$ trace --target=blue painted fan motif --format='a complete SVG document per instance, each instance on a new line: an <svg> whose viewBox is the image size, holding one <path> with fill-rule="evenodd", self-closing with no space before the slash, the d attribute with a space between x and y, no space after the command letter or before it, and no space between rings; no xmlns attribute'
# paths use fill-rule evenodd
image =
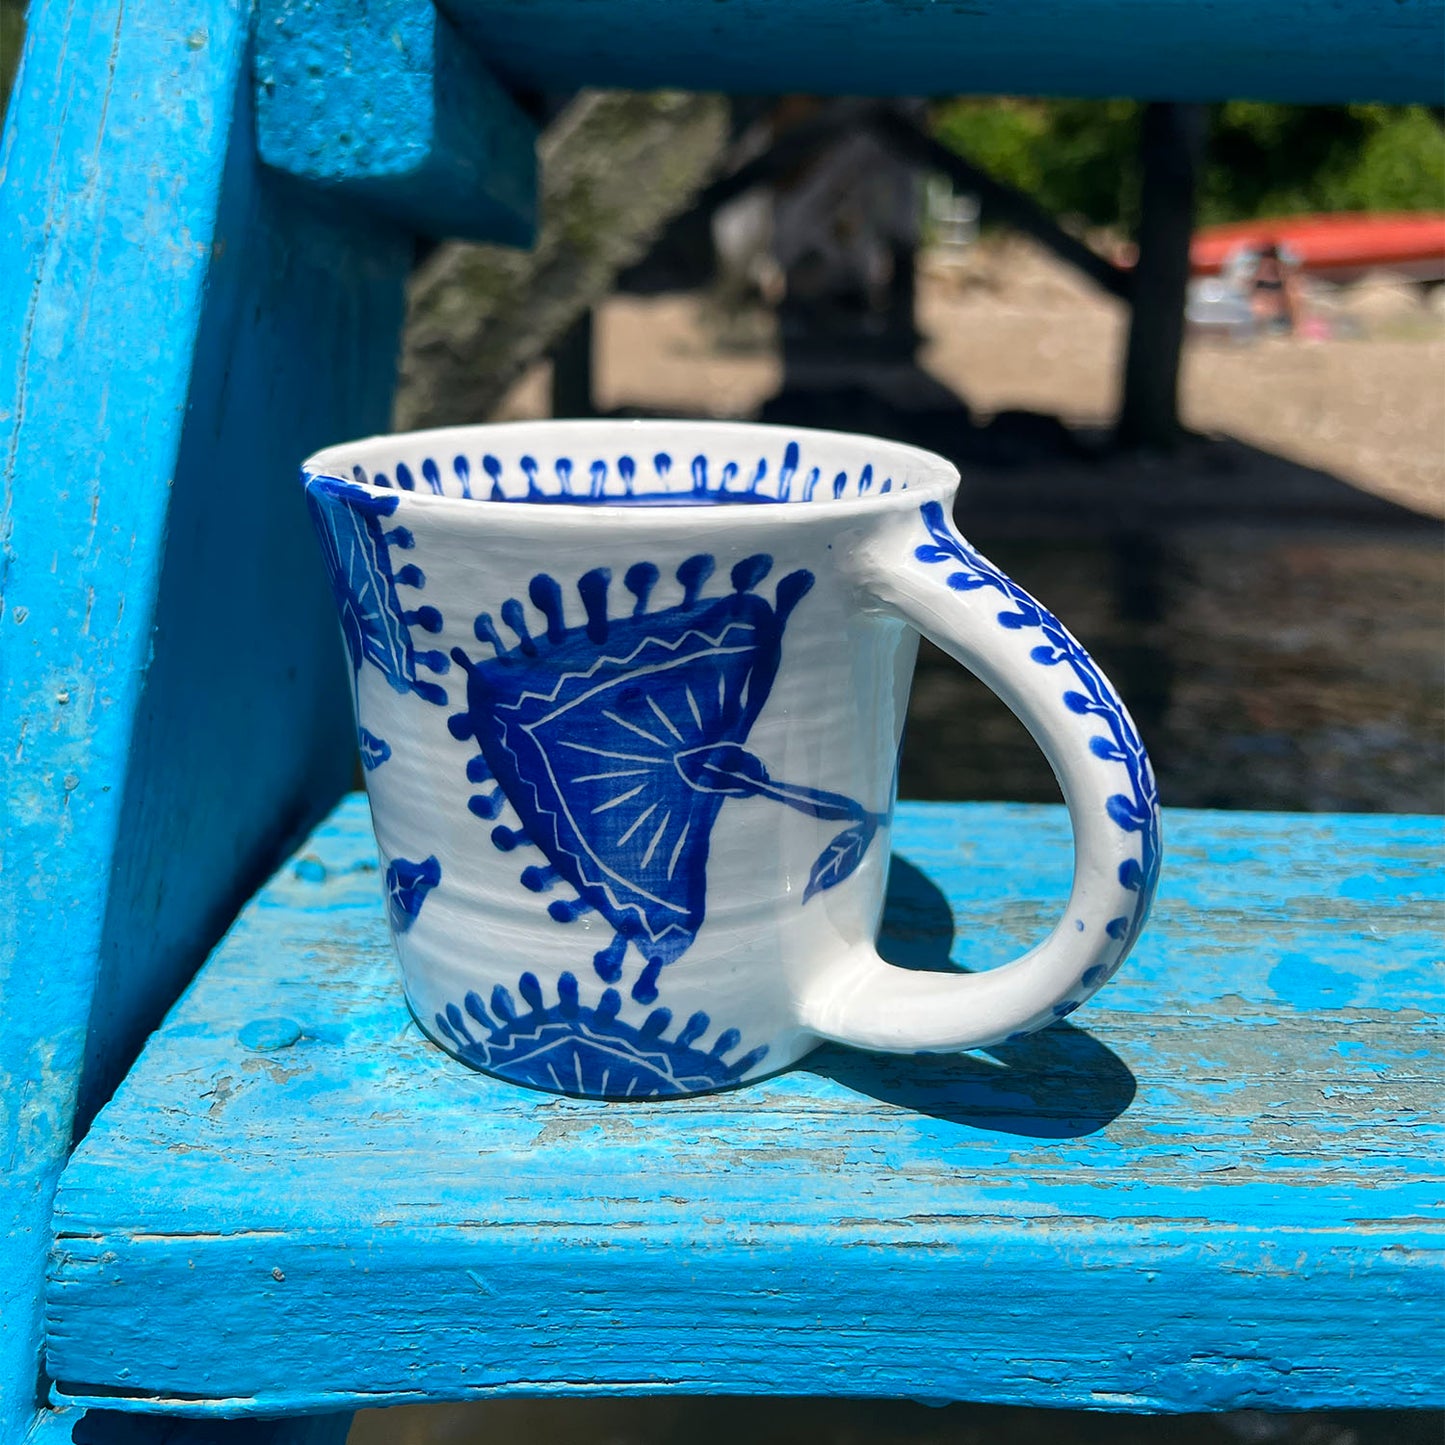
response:
<svg viewBox="0 0 1445 1445"><path fill-rule="evenodd" d="M471 799L472 812L494 820L509 802L523 826L494 828L493 841L502 849L534 845L548 862L522 871L523 884L539 892L565 880L577 898L553 901L548 912L561 923L595 908L615 929L614 940L593 959L599 975L610 984L620 978L629 941L646 960L631 995L644 1004L656 1000L659 971L689 948L705 918L708 847L717 815L727 798L766 798L845 826L814 865L805 897L843 881L860 863L882 818L842 795L774 781L762 761L743 746L767 700L778 669L786 621L813 585L813 574L801 569L781 578L772 604L754 591L771 570L772 558L759 554L731 568L732 594L704 598L701 591L715 569L711 555L690 556L677 570L683 602L652 613L645 609L660 574L650 562L632 566L623 581L634 602L628 617L608 617L609 572L599 567L577 581L587 621L567 627L560 584L546 573L533 577L528 596L546 621L545 633L533 637L518 599L505 601L499 615L518 640L508 647L488 614L476 618L475 633L494 653L478 662L456 648L451 655L467 674L466 709L451 718L452 734L479 747L468 767L469 780L497 786Z"/></svg>
<svg viewBox="0 0 1445 1445"><path fill-rule="evenodd" d="M307 504L321 545L323 560L338 610L352 672L353 696L363 663L375 667L397 693L411 692L436 705L447 704L445 688L419 675L418 668L444 674L451 664L443 652L414 649L410 627L434 634L442 628L442 616L434 607L403 608L397 586L420 591L426 579L415 563L393 568L389 549L409 550L414 544L411 532L402 526L387 531L382 520L395 513L399 496L377 496L333 479L317 478L306 489ZM391 756L390 744L359 726L358 737L362 762L371 771Z"/></svg>
<svg viewBox="0 0 1445 1445"><path fill-rule="evenodd" d="M640 1098L686 1094L735 1084L767 1055L767 1046L760 1046L730 1060L726 1057L740 1046L738 1030L723 1029L706 1051L698 1044L712 1026L707 1012L692 1013L674 1038L666 1037L673 1018L669 1009L655 1008L639 1027L618 1018L622 1000L614 988L605 989L596 1008L581 1004L576 976L564 971L558 978L558 1003L547 1006L537 977L525 972L518 982L523 1008L503 986L494 987L487 1003L475 991L466 994L464 1009L453 1004L435 1015L436 1026L466 1063L521 1083L587 1097Z"/></svg>

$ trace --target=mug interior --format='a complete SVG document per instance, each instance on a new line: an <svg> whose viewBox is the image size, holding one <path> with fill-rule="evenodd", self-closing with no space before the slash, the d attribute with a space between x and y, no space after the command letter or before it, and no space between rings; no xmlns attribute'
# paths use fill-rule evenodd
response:
<svg viewBox="0 0 1445 1445"><path fill-rule="evenodd" d="M523 502L589 506L859 503L930 485L933 492L956 486L959 474L949 461L920 449L861 435L753 424L671 421L540 421L460 427L376 437L332 447L311 457L302 467L305 477L329 476L371 487L482 502Z"/></svg>

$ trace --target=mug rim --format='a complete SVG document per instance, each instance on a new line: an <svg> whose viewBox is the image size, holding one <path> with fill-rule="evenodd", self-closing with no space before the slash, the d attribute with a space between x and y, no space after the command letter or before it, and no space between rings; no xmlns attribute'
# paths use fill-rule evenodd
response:
<svg viewBox="0 0 1445 1445"><path fill-rule="evenodd" d="M363 482L350 473L358 448L448 441L449 446L483 444L488 437L614 432L618 438L702 431L758 436L765 441L805 440L873 449L867 460L878 463L880 453L917 466L921 474L906 487L839 499L768 498L764 506L711 505L737 522L756 515L777 517L779 508L817 518L856 515L860 509L876 511L902 506L912 508L926 500L951 496L962 480L958 467L936 452L867 433L833 429L704 418L567 418L471 423L371 435L329 445L309 455L299 467L304 488L314 481L329 481L379 497L400 497L424 507L491 509L495 521L503 513L534 515L539 508L552 512L577 510L611 517L647 515L654 517L684 511L696 518L696 509L649 505L645 500L612 504L606 498L590 499L581 507L551 499L539 503L524 496L497 500L487 497L461 497Z"/></svg>

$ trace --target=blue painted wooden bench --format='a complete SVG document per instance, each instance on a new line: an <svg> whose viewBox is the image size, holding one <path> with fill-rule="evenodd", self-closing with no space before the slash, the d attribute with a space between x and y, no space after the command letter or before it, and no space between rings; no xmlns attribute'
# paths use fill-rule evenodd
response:
<svg viewBox="0 0 1445 1445"><path fill-rule="evenodd" d="M870 1056L825 1048L796 1070L732 1094L615 1106L523 1090L456 1065L420 1036L397 989L365 800L350 796L250 904L79 1146L59 1186L45 1337L58 1400L193 1415L319 1410L524 1393L756 1393L909 1396L1143 1411L1435 1404L1445 1392L1445 1230L1436 1212L1444 1188L1438 820L1172 813L1171 866L1149 934L1128 970L1071 1026L967 1058ZM1061 807L902 804L884 929L885 953L913 968L1009 958L1048 926L1071 873L1069 825Z"/></svg>
<svg viewBox="0 0 1445 1445"><path fill-rule="evenodd" d="M350 780L350 735L332 623L294 480L296 460L321 443L386 427L405 279L418 235L524 241L533 223L532 126L512 96L586 82L881 93L971 91L1437 100L1441 0L1293 0L1275 5L1059 0L965 7L809 0L591 5L572 0L256 0L104 0L82 7L37 1L0 155L1 759L5 796L0 884L0 1439L123 1439L122 1411L167 1417L178 1442L186 1415L271 1414L246 1439L334 1441L357 1403L517 1391L807 1388L1174 1409L1245 1402L1395 1404L1442 1398L1431 1320L1438 1166L1425 1147L1426 1015L1440 1002L1425 868L1439 838L1412 821L1179 818L1161 918L1134 968L1087 1019L994 1060L879 1063L835 1054L750 1092L667 1111L603 1110L520 1094L456 1070L410 1031L387 980L368 848L352 801L270 882L133 1068L137 1052L250 894L331 808ZM1065 846L1054 815L970 809L908 813L895 947L940 959L948 912L979 949L1035 928ZM242 489L275 519L262 538L240 532L227 501ZM656 1284L646 1318L608 1285L640 1270ZM41 1305L54 1206L56 1243L48 1302Z"/></svg>

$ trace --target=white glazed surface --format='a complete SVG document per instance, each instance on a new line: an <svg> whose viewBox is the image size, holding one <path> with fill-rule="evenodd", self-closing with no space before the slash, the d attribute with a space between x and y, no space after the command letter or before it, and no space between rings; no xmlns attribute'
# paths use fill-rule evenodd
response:
<svg viewBox="0 0 1445 1445"><path fill-rule="evenodd" d="M321 452L302 471L348 639L367 782L407 998L426 1032L466 1062L545 1089L604 1096L671 1094L721 1087L787 1066L824 1038L891 1050L975 1048L1039 1027L1072 1010L1118 968L1143 923L1158 867L1158 820L1152 776L1127 714L1076 642L954 532L948 517L958 473L939 457L872 438L720 423L518 423L369 439ZM1077 853L1073 894L1055 932L1022 959L977 975L914 973L884 964L873 949L884 893L897 756L917 640L916 627L970 666L1025 720L1056 768L1073 819Z"/></svg>

